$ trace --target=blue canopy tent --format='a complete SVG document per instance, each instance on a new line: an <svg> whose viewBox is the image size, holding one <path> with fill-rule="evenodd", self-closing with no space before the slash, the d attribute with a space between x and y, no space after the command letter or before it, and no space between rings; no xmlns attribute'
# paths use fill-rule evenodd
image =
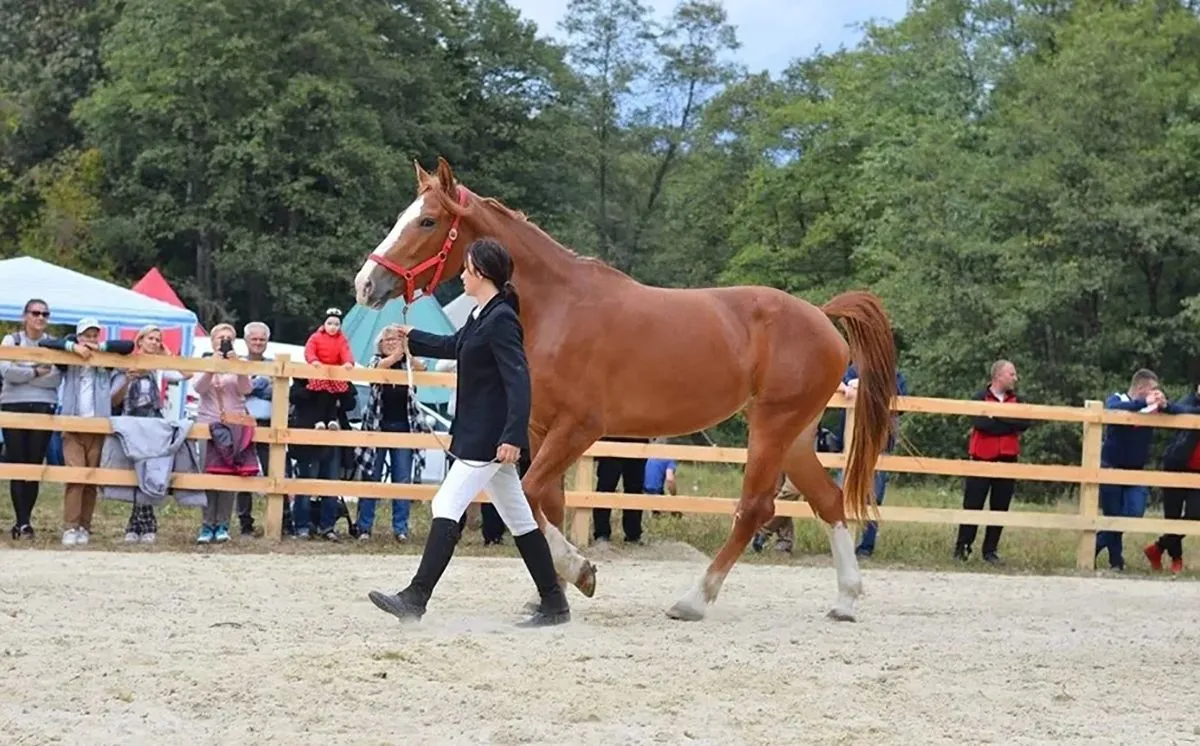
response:
<svg viewBox="0 0 1200 746"><path fill-rule="evenodd" d="M414 302L408 309L407 321L404 317L404 306L402 301L392 301L377 311L356 304L343 320L343 331L348 338L354 358L360 364L367 365L375 352L378 333L389 324L407 324L421 330L441 335L452 335L457 330L433 296L425 296ZM451 399L449 388L421 386L418 390L418 401L429 406L447 405Z"/></svg>
<svg viewBox="0 0 1200 746"><path fill-rule="evenodd" d="M93 317L103 325L106 338L119 338L123 330L135 330L152 323L163 329L180 329L183 349L177 351L181 357L191 357L194 333L198 320L192 311L176 307L125 288L31 257L23 256L0 261L0 320L21 321L26 300L36 297L46 301L51 311L51 324L73 326L82 318ZM177 416L183 417L186 381L181 384Z"/></svg>

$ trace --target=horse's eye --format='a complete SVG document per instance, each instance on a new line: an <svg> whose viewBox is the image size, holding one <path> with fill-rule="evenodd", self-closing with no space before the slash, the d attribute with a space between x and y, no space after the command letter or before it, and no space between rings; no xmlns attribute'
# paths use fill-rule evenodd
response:
<svg viewBox="0 0 1200 746"><path fill-rule="evenodd" d="M423 217L419 224L421 228L433 228L436 224L436 220L430 217Z"/></svg>

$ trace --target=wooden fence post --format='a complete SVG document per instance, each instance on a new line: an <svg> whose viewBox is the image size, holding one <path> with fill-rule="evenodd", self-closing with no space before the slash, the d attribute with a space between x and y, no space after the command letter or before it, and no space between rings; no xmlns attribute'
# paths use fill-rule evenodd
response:
<svg viewBox="0 0 1200 746"><path fill-rule="evenodd" d="M265 537L272 541L282 540L285 491L282 485L285 479L287 446L283 439L288 427L290 380L285 373L287 365L291 362L290 354L284 353L275 358L275 371L272 377L272 387L270 431L272 435L269 451L268 475L273 486L266 498Z"/></svg>
<svg viewBox="0 0 1200 746"><path fill-rule="evenodd" d="M588 508L576 507L572 518L571 539L576 547L585 547L589 544L591 527L592 510ZM575 491L589 492L593 491L594 471L594 458L584 455L577 462L575 484Z"/></svg>
<svg viewBox="0 0 1200 746"><path fill-rule="evenodd" d="M1085 469L1099 469L1101 464L1101 456L1103 425L1098 422L1084 422L1083 430L1081 466ZM1079 503L1079 515L1086 519L1093 519L1098 516L1100 483L1085 481L1080 484ZM1076 564L1078 569L1085 570L1094 569L1096 530L1085 529L1081 533L1077 550ZM1103 402L1089 399L1085 404L1085 409L1092 413L1103 410Z"/></svg>

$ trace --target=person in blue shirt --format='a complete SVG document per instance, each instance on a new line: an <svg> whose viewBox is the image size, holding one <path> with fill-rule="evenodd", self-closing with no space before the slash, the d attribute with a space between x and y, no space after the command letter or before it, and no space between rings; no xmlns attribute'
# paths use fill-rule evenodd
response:
<svg viewBox="0 0 1200 746"><path fill-rule="evenodd" d="M1145 469L1154 432L1153 427L1129 425L1106 425L1104 433L1101 454L1101 468L1140 470ZM1142 368L1134 373L1128 391L1124 393L1116 392L1107 397L1104 409L1135 412L1160 412L1174 414L1187 411L1177 403L1169 403L1159 387L1159 380L1155 372ZM1101 484L1100 489L1100 506L1103 516L1144 517L1149 491L1148 486ZM1098 531L1096 538L1095 557L1107 550L1111 568L1118 571L1124 570L1123 533L1118 531Z"/></svg>
<svg viewBox="0 0 1200 746"><path fill-rule="evenodd" d="M676 480L677 464L674 459L648 458L646 462L643 486L644 494L662 495L666 494L675 495L677 490ZM662 444L666 443L666 438L657 438L651 441L654 444ZM683 514L678 511L673 511L672 515L679 516ZM656 515L662 511L656 511L652 511Z"/></svg>
<svg viewBox="0 0 1200 746"><path fill-rule="evenodd" d="M867 522L855 554L861 557L870 557L874 552L877 535L877 523ZM851 362L837 390L852 402L857 394L858 374L855 365ZM886 472L876 470L874 478L874 489L877 505L883 505L888 479ZM838 416L838 420L834 434L839 451L844 451L844 437L846 421L846 409L840 409ZM896 377L897 395L908 396L907 380L903 373L897 369ZM895 444L895 434L890 436L884 453L891 453ZM838 486L842 485L844 472L839 470L837 478Z"/></svg>

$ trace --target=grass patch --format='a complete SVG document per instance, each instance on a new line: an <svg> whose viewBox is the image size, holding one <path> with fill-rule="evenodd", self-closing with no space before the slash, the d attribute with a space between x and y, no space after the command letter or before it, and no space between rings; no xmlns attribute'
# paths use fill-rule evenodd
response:
<svg viewBox="0 0 1200 746"><path fill-rule="evenodd" d="M130 505L100 499L89 547L102 550L139 552L184 551L206 553L252 553L361 554L420 553L429 519L428 503L414 503L410 519L411 541L402 545L393 541L389 535L390 507L386 501L377 508L376 522L380 530L370 542L351 541L347 536L340 543L286 539L278 545L264 539L237 536L226 546L196 547L195 538L200 522L200 509L179 507L170 501L159 510L159 533L156 545L126 545L122 539ZM999 545L1005 565L997 570L977 559L982 540L982 526L975 544L976 556L965 565L953 559L952 552L957 526L892 523L882 523L874 557L863 562L864 566L922 569L1053 574L1073 573L1077 536L1074 532L1006 527ZM712 557L724 541L733 519L727 515L646 515L646 536L650 542L683 542ZM828 564L830 547L823 525L814 520L796 520L796 544L791 558L768 547L760 556L747 549L742 561L760 564ZM740 493L742 468L717 464L683 464L679 476L679 493L734 498ZM36 541L14 544L4 537L4 546L51 549L61 548L62 485L44 483L34 517ZM888 486L886 505L961 508L961 481L954 487ZM517 556L510 539L504 546L483 548L479 530L468 530L459 548L462 555ZM1125 534L1125 550L1130 574L1150 573L1140 550L1156 537L1144 534ZM1051 505L1020 502L1020 483L1012 510L1075 513L1078 507L1067 499ZM13 520L10 501L0 498L0 523L6 530ZM256 521L261 528L265 506L261 499L255 499ZM619 516L613 518L619 546ZM1192 578L1200 576L1194 569L1184 573ZM0 491L7 495L7 484L0 481ZM338 522L339 531L345 531L345 521Z"/></svg>

